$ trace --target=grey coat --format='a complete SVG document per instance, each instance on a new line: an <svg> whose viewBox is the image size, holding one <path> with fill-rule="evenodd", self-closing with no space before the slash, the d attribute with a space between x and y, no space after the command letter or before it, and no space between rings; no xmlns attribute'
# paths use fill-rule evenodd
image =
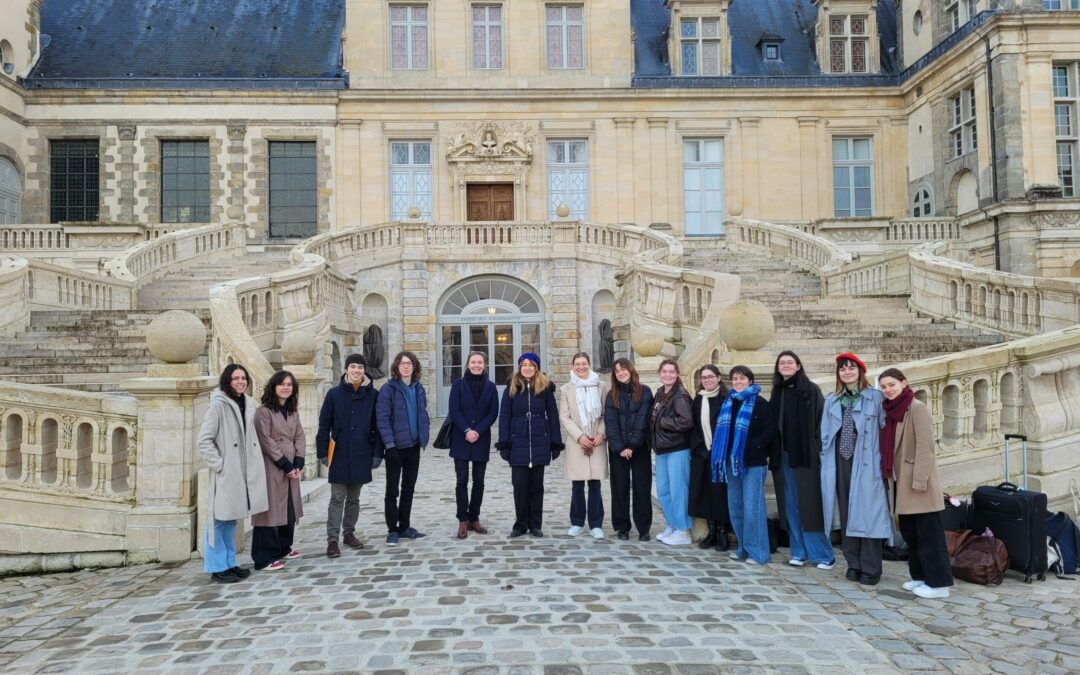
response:
<svg viewBox="0 0 1080 675"><path fill-rule="evenodd" d="M881 474L880 443L880 430L884 425L883 394L878 390L868 387L862 391L853 408L857 437L853 461L846 536L884 539L892 536L893 531L884 481ZM842 416L839 398L834 392L826 396L821 426L821 483L824 523L832 523L836 497L836 440L839 434Z"/></svg>
<svg viewBox="0 0 1080 675"><path fill-rule="evenodd" d="M245 413L242 420L239 406L219 389L211 393L210 400L197 441L197 447L209 470L209 509L206 526L213 542L213 520L229 521L241 519L268 510L266 478L263 459L254 424L255 401L246 396Z"/></svg>

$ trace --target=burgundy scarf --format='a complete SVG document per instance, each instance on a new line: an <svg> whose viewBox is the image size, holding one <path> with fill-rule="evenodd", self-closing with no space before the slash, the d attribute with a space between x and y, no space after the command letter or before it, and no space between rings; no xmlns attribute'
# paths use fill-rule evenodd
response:
<svg viewBox="0 0 1080 675"><path fill-rule="evenodd" d="M905 387L902 393L893 400L885 399L883 405L886 416L886 422L880 433L880 448L882 475L885 479L892 479L896 439L896 428L903 419L914 399L914 391L909 387Z"/></svg>

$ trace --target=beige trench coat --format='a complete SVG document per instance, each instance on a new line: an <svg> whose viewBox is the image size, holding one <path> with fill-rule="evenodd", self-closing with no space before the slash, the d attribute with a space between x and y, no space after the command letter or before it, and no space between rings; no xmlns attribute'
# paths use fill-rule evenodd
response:
<svg viewBox="0 0 1080 675"><path fill-rule="evenodd" d="M582 430L585 425L580 418L576 396L576 387L571 381L560 387L559 414L565 446L564 472L567 479L573 481L606 479L608 475L608 451L606 437L604 442L593 449L591 456L587 457L577 440L586 433ZM605 432L603 413L603 403L607 395L608 387L602 383L598 386L601 405L600 417L593 424L593 435Z"/></svg>
<svg viewBox="0 0 1080 675"><path fill-rule="evenodd" d="M298 413L294 412L285 417L279 412L275 412L262 405L256 412L254 422L262 452L267 480L268 511L252 516L252 526L277 527L288 525L288 500L291 493L295 518L298 522L303 514L299 477L291 480L276 462L283 458L292 463L296 457L305 457L305 435Z"/></svg>
<svg viewBox="0 0 1080 675"><path fill-rule="evenodd" d="M207 528L213 543L213 520L237 520L268 510L265 468L254 425L255 401L250 397L246 397L245 414L242 422L239 407L219 388L211 393L210 400L197 441L197 447L209 470L210 511L207 515Z"/></svg>
<svg viewBox="0 0 1080 675"><path fill-rule="evenodd" d="M913 400L901 423L897 426L895 454L893 465L893 475L896 493L896 514L909 515L942 511L944 507L942 488L936 465L934 436L931 415L926 405L917 400Z"/></svg>

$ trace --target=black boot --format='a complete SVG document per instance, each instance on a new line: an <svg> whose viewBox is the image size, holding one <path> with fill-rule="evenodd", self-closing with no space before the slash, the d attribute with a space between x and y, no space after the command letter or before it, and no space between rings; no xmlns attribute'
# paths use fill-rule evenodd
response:
<svg viewBox="0 0 1080 675"><path fill-rule="evenodd" d="M725 552L729 550L730 545L727 528L724 523L718 523L715 547L717 551Z"/></svg>
<svg viewBox="0 0 1080 675"><path fill-rule="evenodd" d="M718 523L714 521L707 521L708 535L699 542L699 548L704 549L708 549L716 544L717 538Z"/></svg>

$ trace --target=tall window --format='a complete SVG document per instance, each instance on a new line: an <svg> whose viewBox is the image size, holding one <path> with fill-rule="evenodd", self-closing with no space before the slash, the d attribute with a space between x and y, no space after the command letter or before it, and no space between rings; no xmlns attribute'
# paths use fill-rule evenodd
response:
<svg viewBox="0 0 1080 675"><path fill-rule="evenodd" d="M390 5L391 69L425 69L429 67L428 46L429 27L428 22L428 7L425 3L414 5Z"/></svg>
<svg viewBox="0 0 1080 675"><path fill-rule="evenodd" d="M720 75L720 18L707 18L697 17L681 19L680 28L680 39L682 74L687 76L702 75Z"/></svg>
<svg viewBox="0 0 1080 675"><path fill-rule="evenodd" d="M503 65L503 30L502 5L472 5L472 33L473 69L501 69Z"/></svg>
<svg viewBox="0 0 1080 675"><path fill-rule="evenodd" d="M1080 9L1080 0L1043 0L1043 8L1047 10L1066 10L1070 9L1075 10Z"/></svg>
<svg viewBox="0 0 1080 675"><path fill-rule="evenodd" d="M685 139L683 143L684 181L684 220L686 235L703 235L722 234L724 230L723 223L724 189L723 170L723 139Z"/></svg>
<svg viewBox="0 0 1080 675"><path fill-rule="evenodd" d="M920 217L929 217L933 215L933 199L931 190L928 185L922 184L916 188L912 201L912 216L917 218Z"/></svg>
<svg viewBox="0 0 1080 675"><path fill-rule="evenodd" d="M430 141L392 141L391 146L391 220L405 220L408 216L408 209L415 206L419 208L423 219L430 220L432 213L432 158Z"/></svg>
<svg viewBox="0 0 1080 675"><path fill-rule="evenodd" d="M978 12L978 0L951 0L945 4L945 11L948 18L951 31L954 32L973 18Z"/></svg>
<svg viewBox="0 0 1080 675"><path fill-rule="evenodd" d="M13 163L5 157L0 156L0 224L7 224L20 223L21 198L22 192L20 177Z"/></svg>
<svg viewBox="0 0 1080 675"><path fill-rule="evenodd" d="M161 222L166 223L209 223L209 141L161 141Z"/></svg>
<svg viewBox="0 0 1080 675"><path fill-rule="evenodd" d="M867 18L863 16L831 15L829 19L829 28L830 72L835 73L867 73L867 51L868 47Z"/></svg>
<svg viewBox="0 0 1080 675"><path fill-rule="evenodd" d="M99 212L99 141L95 140L74 140L52 141L50 145L50 223L97 221Z"/></svg>
<svg viewBox="0 0 1080 675"><path fill-rule="evenodd" d="M568 5L550 4L545 6L546 28L546 64L549 69L577 69L584 68L584 10L582 5Z"/></svg>
<svg viewBox="0 0 1080 675"><path fill-rule="evenodd" d="M953 157L958 157L977 150L977 131L975 109L975 95L974 88L967 88L948 100L950 120L950 127L949 131L950 145Z"/></svg>
<svg viewBox="0 0 1080 675"><path fill-rule="evenodd" d="M872 157L871 138L834 137L832 141L833 165L834 213L836 217L850 217L871 216L873 211L872 180Z"/></svg>
<svg viewBox="0 0 1080 675"><path fill-rule="evenodd" d="M1076 169L1080 152L1080 132L1078 132L1078 114L1080 114L1080 61L1068 64L1054 64L1053 71L1054 110L1058 181L1065 197L1077 197L1076 180Z"/></svg>
<svg viewBox="0 0 1080 675"><path fill-rule="evenodd" d="M586 140L572 139L574 140L549 140L547 144L547 160L549 204L549 219L556 219L558 206L565 204L570 208L569 218L584 220L588 218L588 144Z"/></svg>
<svg viewBox="0 0 1080 675"><path fill-rule="evenodd" d="M313 236L317 231L317 171L315 142L269 142L270 167L269 232L271 237L300 237Z"/></svg>

